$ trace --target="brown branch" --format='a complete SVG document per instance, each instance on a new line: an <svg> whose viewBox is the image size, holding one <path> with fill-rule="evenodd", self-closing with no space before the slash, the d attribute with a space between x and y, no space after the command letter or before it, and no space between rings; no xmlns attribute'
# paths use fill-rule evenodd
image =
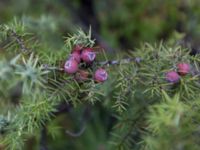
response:
<svg viewBox="0 0 200 150"><path fill-rule="evenodd" d="M96 64L101 66L104 67L108 67L113 65L126 64L133 62L139 63L141 62L141 58L137 57L135 58L127 58L119 60L111 60L99 62L96 62ZM43 68L41 69L56 71L61 71L65 70L63 68L50 66L47 64L43 64L42 66Z"/></svg>
<svg viewBox="0 0 200 150"><path fill-rule="evenodd" d="M142 60L139 58L124 58L126 59L116 60L108 61L110 60L106 61L96 63L99 65L105 66L116 65L123 64L127 64L131 62L137 62L138 63Z"/></svg>
<svg viewBox="0 0 200 150"><path fill-rule="evenodd" d="M29 50L25 45L24 41L21 36L16 33L16 32L12 30L8 30L10 31L10 35L15 39L19 46L22 52L28 52Z"/></svg>

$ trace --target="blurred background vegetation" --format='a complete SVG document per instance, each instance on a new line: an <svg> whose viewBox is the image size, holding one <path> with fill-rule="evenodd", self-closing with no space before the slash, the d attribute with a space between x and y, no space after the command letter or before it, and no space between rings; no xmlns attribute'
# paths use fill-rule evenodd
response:
<svg viewBox="0 0 200 150"><path fill-rule="evenodd" d="M42 33L41 37L46 43L47 41L56 47L63 41L62 36L66 36L68 32L80 27L86 30L91 24L94 37L104 46L109 49L120 49L124 50L131 49L138 46L142 42L154 42L162 40L166 40L173 36L175 32L185 33L187 39L196 38L200 35L200 27L199 23L200 15L200 0L116 0L118 1L110 0L72 0L74 1L66 0L11 0L0 0L0 23L4 23L10 21L15 16L18 18L22 18L33 31L38 34ZM44 34L40 31L42 30L50 31Z"/></svg>
<svg viewBox="0 0 200 150"><path fill-rule="evenodd" d="M68 33L72 33L79 27L86 31L88 31L90 25L92 29L93 36L102 47L112 54L120 52L132 51L143 42L155 43L163 40L169 42L175 39L180 39L183 44L196 50L200 50L200 46L198 44L200 33L200 0L70 0L0 0L0 24L10 22L15 17L23 21L31 33L34 33L38 39L53 50L59 50L63 45L64 38ZM110 110L106 110L102 108L101 104L97 104L93 109L93 113L89 125L83 135L77 138L72 137L58 131L57 134L51 133L56 135L56 143L50 137L49 142L49 148L53 150L85 150L106 150L108 137L113 124L112 117ZM82 108L71 111L70 117L66 114L60 116L49 125L49 131L56 131L55 126L58 124L67 129L79 129L80 118L76 118L83 112ZM36 145L37 139L31 139L27 143L27 150L35 149L35 147L30 145Z"/></svg>

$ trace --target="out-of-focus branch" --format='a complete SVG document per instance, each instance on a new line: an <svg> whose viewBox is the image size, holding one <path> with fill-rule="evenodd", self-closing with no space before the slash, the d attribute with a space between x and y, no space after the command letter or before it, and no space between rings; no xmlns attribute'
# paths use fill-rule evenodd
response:
<svg viewBox="0 0 200 150"><path fill-rule="evenodd" d="M83 114L83 115L80 122L81 124L80 123L81 128L78 132L74 132L67 130L66 129L66 134L72 136L73 137L77 137L81 136L84 132L86 128L86 124L89 119L90 119L91 115L91 107L89 106L87 106L84 111Z"/></svg>
<svg viewBox="0 0 200 150"><path fill-rule="evenodd" d="M40 145L40 150L48 150L47 139L47 131L46 126L47 122L46 121L41 130ZM57 107L57 111L52 113L54 117L60 114L67 112L69 112L72 107L73 106L69 104L65 102L66 103L62 103L58 106Z"/></svg>
<svg viewBox="0 0 200 150"><path fill-rule="evenodd" d="M99 46L100 44L105 50L106 48L106 52L113 53L117 51L118 49L119 48L115 48L111 47L109 43L100 36L97 30L100 27L95 28L95 27L98 23L99 22L95 19L93 19L97 17L93 15L95 14L93 11L92 20L88 19L88 17L90 18L89 16L83 17L83 15L78 14L81 13L82 13L86 10L81 11L81 9L79 10L75 8L72 4L70 0L61 0L62 4L65 5L65 6L69 11L72 17L74 22L76 23L74 24L79 24L79 25L84 31L88 31L90 25L92 25L92 35L96 40L98 44L99 42ZM88 1L89 0L84 0L84 1ZM90 2L87 3L91 3L91 1L91 0L90 1ZM85 5L82 7L86 7ZM85 3L83 4L88 4L86 3Z"/></svg>
<svg viewBox="0 0 200 150"><path fill-rule="evenodd" d="M46 126L44 125L41 130L40 144L40 150L48 150L47 143L47 135Z"/></svg>
<svg viewBox="0 0 200 150"><path fill-rule="evenodd" d="M77 137L81 136L84 132L86 128L86 127L85 123L80 130L81 131L76 132L72 132L68 130L64 131L67 132L65 133L73 137Z"/></svg>
<svg viewBox="0 0 200 150"><path fill-rule="evenodd" d="M70 111L73 106L69 103L64 102L62 103L58 106L57 107L56 109L58 110L52 114L55 116L56 116L63 113L67 112L71 112Z"/></svg>

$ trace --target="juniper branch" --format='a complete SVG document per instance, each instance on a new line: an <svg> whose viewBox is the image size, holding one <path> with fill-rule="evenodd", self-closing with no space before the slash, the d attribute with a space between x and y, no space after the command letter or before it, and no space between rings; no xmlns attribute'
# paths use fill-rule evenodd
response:
<svg viewBox="0 0 200 150"><path fill-rule="evenodd" d="M111 60L99 62L96 62L96 64L101 66L104 67L108 67L112 65L127 64L133 62L140 63L141 59L142 58L137 57L135 58L127 58L119 60ZM44 70L50 70L55 71L53 70L58 71L63 71L64 69L60 67L52 66L47 65L49 64L44 64L42 65Z"/></svg>
<svg viewBox="0 0 200 150"><path fill-rule="evenodd" d="M119 60L114 60L110 61L110 60L96 63L99 65L106 66L114 65L125 64L127 64L133 62L137 62L138 63L142 60L139 58L127 58Z"/></svg>
<svg viewBox="0 0 200 150"><path fill-rule="evenodd" d="M13 30L10 29L9 31L12 38L13 37L15 39L19 46L22 52L28 52L29 50L25 45L23 38L19 35Z"/></svg>

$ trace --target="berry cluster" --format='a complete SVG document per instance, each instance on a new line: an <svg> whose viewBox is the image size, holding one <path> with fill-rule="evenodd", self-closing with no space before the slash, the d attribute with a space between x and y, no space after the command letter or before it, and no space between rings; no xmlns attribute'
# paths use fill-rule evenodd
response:
<svg viewBox="0 0 200 150"><path fill-rule="evenodd" d="M91 64L95 61L96 55L96 53L93 48L85 47L79 46L81 45L76 45L73 49L67 61L65 62L64 66L64 70L66 73L75 75L75 79L78 81L86 81L89 77L90 73L85 69L87 68L82 67L83 65L81 64L86 64L87 66L91 66ZM107 80L108 76L108 75L105 69L101 68L100 68L96 70L93 77L96 82L103 82Z"/></svg>
<svg viewBox="0 0 200 150"><path fill-rule="evenodd" d="M179 82L179 81L182 75L183 76L184 76L190 72L190 65L187 63L181 63L177 64L177 71L170 71L166 73L166 77L165 75L167 81L172 83L176 83Z"/></svg>

